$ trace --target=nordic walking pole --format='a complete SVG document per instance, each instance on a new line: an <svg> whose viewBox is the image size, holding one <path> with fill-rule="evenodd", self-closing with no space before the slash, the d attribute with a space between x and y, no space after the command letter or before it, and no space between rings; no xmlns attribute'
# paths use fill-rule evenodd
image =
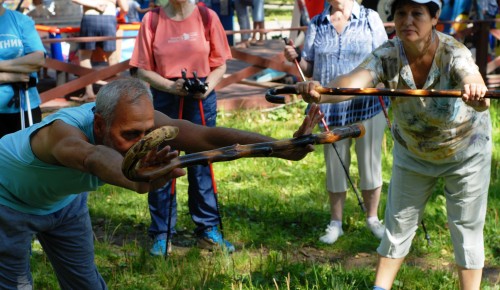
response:
<svg viewBox="0 0 500 290"><path fill-rule="evenodd" d="M30 75L29 80L30 81L17 83L17 86L19 90L19 103L21 123L21 129L27 128L26 127L26 123L25 119L24 107L26 107L27 114L28 118L28 127L33 125L33 119L32 115L30 99L29 94L29 88L31 87L35 87L36 85L36 78L35 78L31 76ZM24 96L20 94L24 92ZM23 100L24 97L24 101Z"/></svg>
<svg viewBox="0 0 500 290"><path fill-rule="evenodd" d="M168 225L166 242L166 246L165 257L168 257L169 253L168 254L170 240L171 236L171 225L172 219L173 203L176 191L176 179L174 178L171 183L170 197L168 218ZM178 119L182 119L183 115L183 113L184 97L181 97L179 101L179 108Z"/></svg>
<svg viewBox="0 0 500 290"><path fill-rule="evenodd" d="M386 121L387 124L389 129L391 129L392 125L390 120L388 114L385 104L384 100L383 100L382 96L378 96L379 101L381 105L383 113L385 117Z"/></svg>
<svg viewBox="0 0 500 290"><path fill-rule="evenodd" d="M431 244L431 242L430 235L429 235L427 230L423 219L421 221L421 225L424 232L425 238L427 241L428 246L432 245Z"/></svg>
<svg viewBox="0 0 500 290"><path fill-rule="evenodd" d="M29 83L26 83L25 94L26 105L27 109L28 117L28 122L29 126L33 125L33 120L32 116L30 100L29 95Z"/></svg>
<svg viewBox="0 0 500 290"><path fill-rule="evenodd" d="M295 57L294 62L294 63L301 77L302 82L303 81L306 81L306 78L301 68L299 63ZM289 39L285 37L283 39L286 45L293 45ZM297 47L296 50L298 49Z"/></svg>
<svg viewBox="0 0 500 290"><path fill-rule="evenodd" d="M335 143L331 143L334 150L339 159L340 163L349 182L355 193L359 205L364 213L366 213L366 209L358 191L354 184L346 167L335 145ZM302 81L306 81L306 78L301 68L299 63L295 57L294 62L296 67L300 74ZM322 118L321 121L326 132L329 132L329 128L324 118ZM289 42L288 38L284 38L284 39L286 45L290 45L290 40Z"/></svg>
<svg viewBox="0 0 500 290"><path fill-rule="evenodd" d="M208 164L210 171L214 193L214 197L216 205L216 209L217 211L220 228L222 238L224 241L224 233L223 226L218 199L218 194L214 173L212 163L208 163ZM206 126L206 121L205 119L203 106L202 99L199 99L199 105L200 115L203 127L204 126Z"/></svg>
<svg viewBox="0 0 500 290"><path fill-rule="evenodd" d="M19 89L19 105L20 115L21 129L25 129L26 127L25 120L24 107L24 103L22 95L21 97L22 90L20 86Z"/></svg>

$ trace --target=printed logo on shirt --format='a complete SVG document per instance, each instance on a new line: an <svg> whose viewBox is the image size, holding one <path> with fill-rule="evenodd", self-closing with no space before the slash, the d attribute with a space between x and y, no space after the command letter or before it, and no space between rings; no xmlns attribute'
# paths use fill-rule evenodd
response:
<svg viewBox="0 0 500 290"><path fill-rule="evenodd" d="M23 49L24 49L22 41L18 36L11 34L0 34L0 59L8 59L15 58L19 57L23 55Z"/></svg>
<svg viewBox="0 0 500 290"><path fill-rule="evenodd" d="M168 43L176 43L184 41L198 41L199 39L199 33L197 32L191 32L189 33L183 33L182 35L174 37L170 37L168 40Z"/></svg>

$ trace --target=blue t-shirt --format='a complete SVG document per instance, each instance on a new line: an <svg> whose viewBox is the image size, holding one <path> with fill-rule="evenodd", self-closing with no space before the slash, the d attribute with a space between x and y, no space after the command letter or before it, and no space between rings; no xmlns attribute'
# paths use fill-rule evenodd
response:
<svg viewBox="0 0 500 290"><path fill-rule="evenodd" d="M141 21L138 10L136 9L140 8L140 4L136 1L134 0L130 0L128 1L129 9L127 15L127 21L128 23L139 22Z"/></svg>
<svg viewBox="0 0 500 290"><path fill-rule="evenodd" d="M54 165L43 162L34 155L30 143L30 137L39 129L50 124L56 120L60 120L81 130L91 144L95 144L93 129L94 107L96 103L90 103L78 107L63 109L45 118L39 123L27 128L5 136L0 139L0 185L0 204L28 214L45 215L58 211L73 201L78 193L96 190L100 185L104 184L99 178L89 173L58 165Z"/></svg>
<svg viewBox="0 0 500 290"><path fill-rule="evenodd" d="M18 12L6 9L4 13L0 18L0 61L8 60L18 58L36 51L41 51L45 53L43 45L34 25L34 21L30 18ZM14 95L14 90L10 84L0 84L0 113L14 113L19 112L18 108L14 106L8 107L7 105ZM30 100L30 104L31 108L35 108L39 106L41 102L36 86L28 89ZM37 73L33 72L30 76L37 77ZM24 97L23 93L20 97Z"/></svg>

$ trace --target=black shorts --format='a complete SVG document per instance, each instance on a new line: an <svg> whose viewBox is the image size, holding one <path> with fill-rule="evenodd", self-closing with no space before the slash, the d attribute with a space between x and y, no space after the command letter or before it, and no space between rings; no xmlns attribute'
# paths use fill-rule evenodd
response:
<svg viewBox="0 0 500 290"><path fill-rule="evenodd" d="M80 36L83 37L106 36L116 37L117 25L116 17L111 15L84 15L81 21L80 30ZM78 47L83 50L95 50L97 45L107 52L111 52L116 50L116 40L107 40L109 41L93 42L81 42Z"/></svg>
<svg viewBox="0 0 500 290"><path fill-rule="evenodd" d="M15 132L21 129L21 118L20 113L5 113L0 115L0 138L7 134ZM42 119L42 113L40 107L36 107L31 110L32 112L33 123L39 123ZM25 110L25 127L29 127L28 115Z"/></svg>

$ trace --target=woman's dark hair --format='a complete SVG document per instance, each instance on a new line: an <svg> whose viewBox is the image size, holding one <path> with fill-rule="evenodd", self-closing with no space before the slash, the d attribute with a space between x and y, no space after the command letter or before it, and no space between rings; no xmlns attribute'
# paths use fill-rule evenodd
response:
<svg viewBox="0 0 500 290"><path fill-rule="evenodd" d="M392 19L394 19L395 12L397 8L408 4L420 4L418 3L411 0L394 0L391 6L391 11ZM428 1L430 2L423 4L419 5L423 5L427 7L431 17L434 18L439 10L439 6L435 3L431 1Z"/></svg>

